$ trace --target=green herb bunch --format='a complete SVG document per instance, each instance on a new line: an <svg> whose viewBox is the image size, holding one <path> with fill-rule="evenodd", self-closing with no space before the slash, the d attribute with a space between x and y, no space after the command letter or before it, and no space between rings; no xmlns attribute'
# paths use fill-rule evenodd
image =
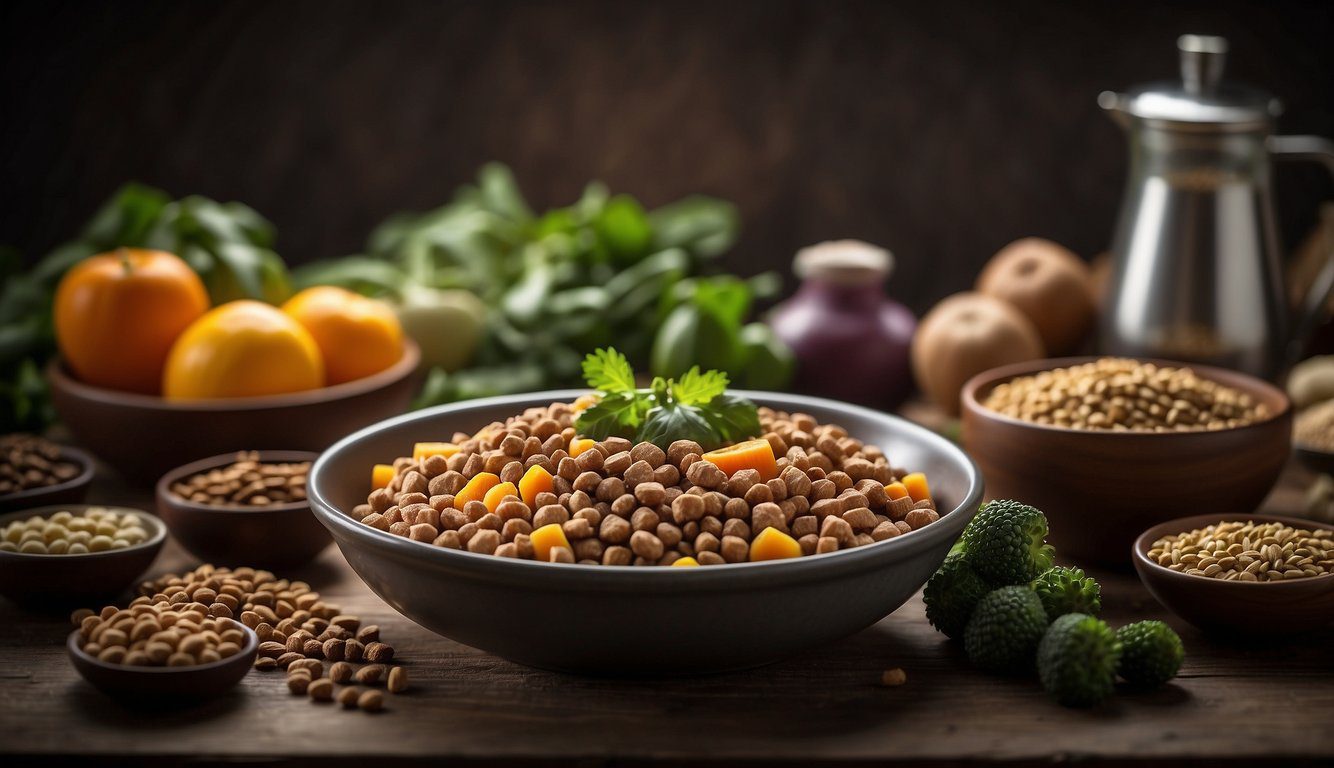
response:
<svg viewBox="0 0 1334 768"><path fill-rule="evenodd" d="M756 406L748 399L725 392L730 381L725 373L715 370L703 372L695 365L677 379L655 377L649 388L637 388L632 367L627 358L613 348L597 349L585 357L582 366L586 383L601 393L601 400L581 413L576 424L577 434L600 440L612 436L653 443L665 450L676 440L692 440L709 450L761 434Z"/></svg>

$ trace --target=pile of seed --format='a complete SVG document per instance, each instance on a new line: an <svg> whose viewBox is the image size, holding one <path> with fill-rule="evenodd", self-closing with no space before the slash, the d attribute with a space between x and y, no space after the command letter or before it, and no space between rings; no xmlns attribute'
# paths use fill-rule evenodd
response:
<svg viewBox="0 0 1334 768"><path fill-rule="evenodd" d="M80 465L61 459L59 445L45 439L29 434L16 433L0 436L0 496L53 485L72 480L80 474Z"/></svg>
<svg viewBox="0 0 1334 768"><path fill-rule="evenodd" d="M260 462L258 452L238 452L234 463L188 477L171 485L171 492L192 502L213 506L228 506L258 507L284 504L306 500L306 482L311 462Z"/></svg>
<svg viewBox="0 0 1334 768"><path fill-rule="evenodd" d="M186 667L216 662L239 653L246 643L244 631L239 624L200 602L155 601L142 595L124 609L109 604L96 613L89 609L76 610L70 618L79 629L81 645L84 652L105 662L133 666Z"/></svg>
<svg viewBox="0 0 1334 768"><path fill-rule="evenodd" d="M401 666L387 667L382 664L369 664L357 669L345 661L334 662L326 671L324 664L316 659L303 658L292 662L287 669L287 686L292 695L307 695L312 702L325 703L336 701L347 709L358 708L367 712L377 712L383 709L384 703L383 695L372 687L383 684L390 693L399 694L408 689L407 671Z"/></svg>
<svg viewBox="0 0 1334 768"><path fill-rule="evenodd" d="M65 510L57 511L48 517L32 516L24 520L12 522L0 530L0 551L47 555L74 555L126 548L144 542L149 537L141 518L132 511L118 512L108 508L91 507L79 514Z"/></svg>
<svg viewBox="0 0 1334 768"><path fill-rule="evenodd" d="M1306 408L1297 415L1294 421L1294 442L1304 447L1327 452L1334 452L1334 400L1330 400Z"/></svg>
<svg viewBox="0 0 1334 768"><path fill-rule="evenodd" d="M810 415L759 408L760 424L777 460L778 477L765 481L751 468L730 475L702 457L702 446L690 440L675 441L666 451L651 443L611 437L574 457L569 454L577 413L569 403L554 403L487 426L475 436L460 432L453 437L461 450L451 457L401 458L394 462L396 473L388 487L376 490L351 513L366 525L438 546L526 559L535 557L529 534L543 526L559 523L570 546L550 550L561 561L608 565L668 565L688 555L704 566L747 561L752 540L770 526L798 541L803 555L837 551L899 536L939 519L931 498L895 497L885 489L906 473L892 466L881 449L864 444L836 425L821 425ZM492 510L476 499L456 509L455 496L477 473L490 472L514 484L534 465L553 474L553 491L536 494L533 505L509 496Z"/></svg>
<svg viewBox="0 0 1334 768"><path fill-rule="evenodd" d="M1253 581L1276 581L1334 575L1334 533L1325 529L1309 530L1295 528L1278 523L1249 522L1225 522L1159 539L1150 548L1149 557L1169 569L1195 576L1228 580Z"/></svg>
<svg viewBox="0 0 1334 768"><path fill-rule="evenodd" d="M1011 417L1035 423L1080 430L1173 432L1217 430L1239 427L1269 418L1268 409L1247 394L1197 376L1190 368L1163 367L1130 359L1104 358L1093 362L1024 376L996 386L983 402L986 407Z"/></svg>

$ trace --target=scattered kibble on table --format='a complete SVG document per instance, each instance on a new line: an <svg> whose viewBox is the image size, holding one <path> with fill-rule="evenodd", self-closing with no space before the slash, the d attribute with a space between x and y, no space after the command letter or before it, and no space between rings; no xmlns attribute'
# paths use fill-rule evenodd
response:
<svg viewBox="0 0 1334 768"><path fill-rule="evenodd" d="M36 515L7 524L0 532L0 551L42 555L75 555L128 548L146 541L149 535L140 516L136 512L98 507L91 507L82 512L60 510L46 517Z"/></svg>
<svg viewBox="0 0 1334 768"><path fill-rule="evenodd" d="M1226 580L1255 581L1278 581L1334 575L1334 532L1323 529L1309 530L1276 523L1236 522L1220 523L1158 539L1151 547L1148 556L1160 565L1188 575Z"/></svg>

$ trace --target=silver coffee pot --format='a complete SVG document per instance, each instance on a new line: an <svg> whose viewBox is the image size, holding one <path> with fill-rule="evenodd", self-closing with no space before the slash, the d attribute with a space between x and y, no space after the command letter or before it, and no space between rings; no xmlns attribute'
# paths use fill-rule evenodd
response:
<svg viewBox="0 0 1334 768"><path fill-rule="evenodd" d="M1181 82L1154 83L1123 94L1103 92L1097 101L1128 132L1130 157L1129 175L1112 246L1113 267L1101 323L1100 346L1104 353L1209 363L1275 379L1290 365L1334 288L1334 252L1309 290L1302 308L1294 316L1285 300L1282 266L1271 197L1271 158L1321 161L1334 175L1334 143L1316 136L1272 136L1280 105L1269 93L1221 80L1228 46L1224 38L1183 34L1179 39Z"/></svg>

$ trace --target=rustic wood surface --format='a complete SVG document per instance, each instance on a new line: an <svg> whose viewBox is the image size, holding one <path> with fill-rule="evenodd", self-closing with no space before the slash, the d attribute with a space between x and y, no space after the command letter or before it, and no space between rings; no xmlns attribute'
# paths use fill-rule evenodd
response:
<svg viewBox="0 0 1334 768"><path fill-rule="evenodd" d="M200 705L150 713L109 700L81 680L66 659L63 642L70 628L64 616L40 616L0 602L0 764L52 764L98 757L99 763L132 765L276 761L288 764L374 764L439 761L595 766L719 762L828 764L852 761L939 766L979 762L1083 762L1094 765L1334 764L1334 628L1300 639L1242 643L1207 637L1164 612L1129 573L1096 572L1104 587L1105 617L1115 625L1143 618L1164 618L1183 635L1188 656L1176 683L1154 693L1119 692L1109 703L1089 711L1063 709L1049 701L1034 681L988 677L970 668L960 651L926 624L920 596L871 628L840 642L761 670L720 676L643 681L581 678L528 669L434 635L396 614L364 587L332 546L315 563L294 573L349 611L380 625L410 673L413 688L404 695L387 697L387 712L369 715L288 695L281 673L253 672L227 696ZM1298 510L1310 473L1292 466L1264 508L1286 514ZM93 501L148 504L147 496L103 480L93 492ZM152 573L181 570L193 564L188 555L170 542ZM892 689L878 686L882 669L904 668L907 684Z"/></svg>

